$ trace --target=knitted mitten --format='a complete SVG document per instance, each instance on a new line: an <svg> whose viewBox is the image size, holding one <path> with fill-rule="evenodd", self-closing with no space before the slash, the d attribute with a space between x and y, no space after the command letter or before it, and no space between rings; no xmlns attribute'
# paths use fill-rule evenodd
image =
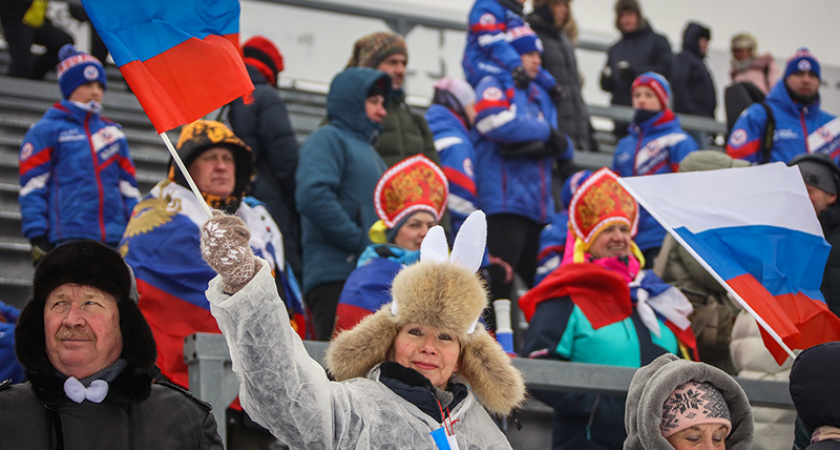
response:
<svg viewBox="0 0 840 450"><path fill-rule="evenodd" d="M259 267L257 260L250 247L250 231L242 220L235 216L231 216L214 209L212 218L204 224L201 240L201 250L203 258L222 277L224 291L231 294L235 293L247 284L255 275Z"/></svg>

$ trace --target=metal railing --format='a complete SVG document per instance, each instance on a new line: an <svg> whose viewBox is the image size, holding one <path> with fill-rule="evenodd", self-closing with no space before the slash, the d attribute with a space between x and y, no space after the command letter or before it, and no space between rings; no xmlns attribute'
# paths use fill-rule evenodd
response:
<svg viewBox="0 0 840 450"><path fill-rule="evenodd" d="M227 406L237 397L239 385L232 370L227 344L223 336L218 334L196 333L186 338L184 350L185 361L189 369L190 391L197 397L211 404L222 438L226 440L225 413ZM523 373L528 389L578 391L611 394L626 394L635 369L631 368L522 358L513 358L514 365ZM744 390L752 405L788 409L793 409L787 382L758 380L733 377ZM322 365L328 342L304 341L305 346L311 357Z"/></svg>

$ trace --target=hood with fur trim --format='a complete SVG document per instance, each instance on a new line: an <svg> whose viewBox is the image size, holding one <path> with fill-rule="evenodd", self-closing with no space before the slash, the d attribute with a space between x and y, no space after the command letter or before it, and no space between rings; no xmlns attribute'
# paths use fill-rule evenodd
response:
<svg viewBox="0 0 840 450"><path fill-rule="evenodd" d="M732 377L721 370L707 364L680 359L676 355L668 353L657 358L649 364L637 370L633 377L629 388L625 411L625 426L628 436L624 443L623 450L673 450L672 446L662 435L660 429L664 403L677 387L690 380L710 383L721 393L727 404L731 416L732 430L725 442L727 450L747 450L752 448L754 428L752 409L743 390Z"/></svg>
<svg viewBox="0 0 840 450"><path fill-rule="evenodd" d="M15 349L19 360L23 366L37 396L48 404L54 404L64 397L63 384L64 380L56 376L56 370L50 362L46 350L44 319L44 308L48 296L53 290L66 283L73 283L97 288L111 295L117 300L123 347L120 357L126 360L127 366L111 384L107 399L124 402L142 401L150 395L152 378L157 375L156 360L156 345L150 328L135 302L132 293L135 288L130 268L116 251L96 241L80 240L58 246L44 257L36 269L33 282L33 295L20 314L15 331Z"/></svg>
<svg viewBox="0 0 840 450"><path fill-rule="evenodd" d="M364 376L377 364L386 360L400 329L408 323L427 325L458 336L461 344L461 362L459 371L453 375L453 381L463 381L471 387L473 392L485 408L495 414L507 415L525 401L525 387L521 373L512 365L510 358L484 328L475 322L487 304L487 295L484 285L477 275L461 265L449 262L422 261L405 268L398 273L392 285L392 297L398 305L386 304L377 312L365 318L355 328L340 333L329 347L326 358L328 369L337 381Z"/></svg>

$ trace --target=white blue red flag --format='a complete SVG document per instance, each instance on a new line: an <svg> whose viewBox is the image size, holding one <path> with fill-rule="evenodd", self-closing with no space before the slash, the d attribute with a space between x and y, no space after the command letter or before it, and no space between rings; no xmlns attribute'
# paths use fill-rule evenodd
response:
<svg viewBox="0 0 840 450"><path fill-rule="evenodd" d="M840 340L840 319L829 311L819 290L830 246L825 240L798 168L776 163L752 167L625 178L619 180L643 206L691 252L724 283L728 291L756 316L766 345L779 363L789 355L776 339L782 342L790 349L803 349L823 342Z"/></svg>
<svg viewBox="0 0 840 450"><path fill-rule="evenodd" d="M83 0L82 4L117 65L159 134L195 120L250 92L254 89L239 50L239 26L240 6L238 0Z"/></svg>

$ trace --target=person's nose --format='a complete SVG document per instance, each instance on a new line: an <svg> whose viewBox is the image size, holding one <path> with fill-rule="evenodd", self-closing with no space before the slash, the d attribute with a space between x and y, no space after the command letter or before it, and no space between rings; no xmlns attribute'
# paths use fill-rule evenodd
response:
<svg viewBox="0 0 840 450"><path fill-rule="evenodd" d="M71 305L67 311L62 321L62 325L69 327L79 327L84 325L86 321L83 313L80 306L76 305Z"/></svg>
<svg viewBox="0 0 840 450"><path fill-rule="evenodd" d="M427 334L422 344L421 352L433 355L437 354L436 342L435 341L435 336L431 334Z"/></svg>

